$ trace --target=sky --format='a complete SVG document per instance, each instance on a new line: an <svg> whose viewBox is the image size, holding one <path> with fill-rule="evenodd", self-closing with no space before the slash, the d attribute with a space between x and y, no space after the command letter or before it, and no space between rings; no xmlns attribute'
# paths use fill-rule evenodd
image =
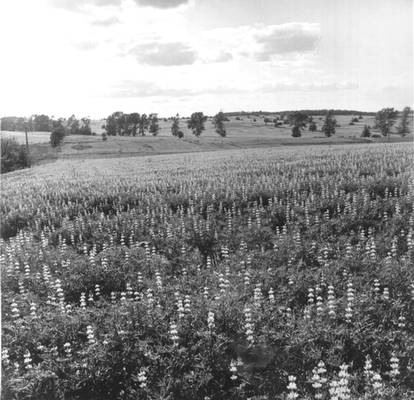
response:
<svg viewBox="0 0 414 400"><path fill-rule="evenodd" d="M210 115L220 111L268 111L329 108L375 111L384 107L402 108L413 103L413 4L410 0L116 0L0 0L0 42L2 50L0 81L0 115L25 116L42 113L65 118L72 114L100 119L115 111L157 113L161 116L188 115L197 110Z"/></svg>

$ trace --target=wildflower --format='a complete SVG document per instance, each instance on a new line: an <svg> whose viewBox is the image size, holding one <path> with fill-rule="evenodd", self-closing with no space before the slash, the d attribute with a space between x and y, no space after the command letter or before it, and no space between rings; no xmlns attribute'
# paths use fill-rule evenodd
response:
<svg viewBox="0 0 414 400"><path fill-rule="evenodd" d="M26 351L24 355L24 366L26 370L32 369L32 361L31 354L29 350L26 350Z"/></svg>
<svg viewBox="0 0 414 400"><path fill-rule="evenodd" d="M81 292L80 299L80 306L82 309L86 309L86 296L85 292Z"/></svg>
<svg viewBox="0 0 414 400"><path fill-rule="evenodd" d="M147 379L145 370L141 369L138 374L138 379L139 385L141 389L145 389L147 386Z"/></svg>
<svg viewBox="0 0 414 400"><path fill-rule="evenodd" d="M287 399L289 400L293 400L297 398L299 396L297 392L296 377L289 374L288 379L289 382L287 388L289 392L287 396Z"/></svg>
<svg viewBox="0 0 414 400"><path fill-rule="evenodd" d="M251 310L249 307L245 307L244 312L245 324L244 326L247 339L247 340L251 346L254 342L253 329L252 317Z"/></svg>
<svg viewBox="0 0 414 400"><path fill-rule="evenodd" d="M88 325L86 331L87 335L88 343L92 345L96 343L93 329L91 325Z"/></svg>
<svg viewBox="0 0 414 400"><path fill-rule="evenodd" d="M170 337L172 341L174 346L178 346L178 342L179 338L178 333L177 326L173 321L170 325Z"/></svg>
<svg viewBox="0 0 414 400"><path fill-rule="evenodd" d="M215 327L215 316L213 312L211 311L209 311L208 314L207 322L208 328L211 331L213 331Z"/></svg>
<svg viewBox="0 0 414 400"><path fill-rule="evenodd" d="M391 370L390 370L389 374L392 379L394 379L400 374L399 369L399 360L394 353L391 356L390 362L390 366Z"/></svg>
<svg viewBox="0 0 414 400"><path fill-rule="evenodd" d="M64 351L67 358L71 358L72 355L71 344L67 342L65 344L64 342L63 348L64 346Z"/></svg>
<svg viewBox="0 0 414 400"><path fill-rule="evenodd" d="M9 353L7 348L3 348L2 351L2 361L5 366L8 366L10 364Z"/></svg>
<svg viewBox="0 0 414 400"><path fill-rule="evenodd" d="M232 375L231 374L230 379L234 381L235 380L237 379L237 365L235 361L233 360L231 360L230 367L229 369Z"/></svg>
<svg viewBox="0 0 414 400"><path fill-rule="evenodd" d="M11 307L11 315L12 319L16 320L17 319L20 317L20 314L17 303L16 303L13 301L12 300Z"/></svg>
<svg viewBox="0 0 414 400"><path fill-rule="evenodd" d="M275 302L274 292L272 286L269 290L268 294L269 302L272 304L276 303Z"/></svg>

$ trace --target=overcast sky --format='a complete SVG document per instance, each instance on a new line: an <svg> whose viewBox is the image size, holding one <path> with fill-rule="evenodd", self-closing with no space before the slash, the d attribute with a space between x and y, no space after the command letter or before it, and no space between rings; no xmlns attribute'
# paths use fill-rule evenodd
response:
<svg viewBox="0 0 414 400"><path fill-rule="evenodd" d="M100 0L1 0L0 38L2 51L0 79L0 115L27 115L39 113L67 116L73 113L79 116L103 117L114 111L157 113L163 116L201 111L210 114L220 111L343 108L373 111L386 106L400 108L413 103L413 13L412 0Z"/></svg>

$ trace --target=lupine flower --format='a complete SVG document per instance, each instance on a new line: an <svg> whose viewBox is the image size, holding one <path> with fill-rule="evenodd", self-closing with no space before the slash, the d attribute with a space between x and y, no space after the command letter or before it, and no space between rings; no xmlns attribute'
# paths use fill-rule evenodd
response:
<svg viewBox="0 0 414 400"><path fill-rule="evenodd" d="M178 333L177 326L173 321L170 325L170 337L172 341L174 346L178 346L178 342L179 338Z"/></svg>
<svg viewBox="0 0 414 400"><path fill-rule="evenodd" d="M390 377L393 379L394 379L400 374L399 367L399 360L397 356L393 353L390 360L390 365L391 369L389 373Z"/></svg>
<svg viewBox="0 0 414 400"><path fill-rule="evenodd" d="M87 335L88 343L92 345L96 343L93 329L91 325L88 325L86 331Z"/></svg>
<svg viewBox="0 0 414 400"><path fill-rule="evenodd" d="M235 361L233 360L232 359L230 363L230 367L229 369L232 375L231 375L230 379L234 381L235 380L237 379L237 365Z"/></svg>
<svg viewBox="0 0 414 400"><path fill-rule="evenodd" d="M288 378L288 383L289 381L287 388L289 392L288 391L287 399L289 400L293 400L297 399L299 395L298 395L297 391L296 378L295 376L289 375Z"/></svg>
<svg viewBox="0 0 414 400"><path fill-rule="evenodd" d="M138 374L138 379L139 385L141 389L145 389L147 386L147 379L145 370L141 369Z"/></svg>
<svg viewBox="0 0 414 400"><path fill-rule="evenodd" d="M209 311L208 314L207 322L208 328L211 331L213 331L215 327L215 317L213 312L211 311Z"/></svg>
<svg viewBox="0 0 414 400"><path fill-rule="evenodd" d="M31 354L29 350L26 350L26 351L24 355L24 366L26 370L32 369L32 361Z"/></svg>

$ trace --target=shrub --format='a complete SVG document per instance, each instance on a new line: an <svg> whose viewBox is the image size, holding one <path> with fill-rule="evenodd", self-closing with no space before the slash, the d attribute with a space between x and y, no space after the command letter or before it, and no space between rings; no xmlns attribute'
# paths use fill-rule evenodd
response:
<svg viewBox="0 0 414 400"><path fill-rule="evenodd" d="M371 136L370 127L367 125L365 125L361 135L361 137L369 137Z"/></svg>
<svg viewBox="0 0 414 400"><path fill-rule="evenodd" d="M1 138L1 173L4 173L23 168L30 167L30 161L24 145L19 145L15 139L11 138Z"/></svg>
<svg viewBox="0 0 414 400"><path fill-rule="evenodd" d="M65 132L63 127L56 127L52 132L50 138L50 143L52 147L56 147L61 145L62 142L65 135Z"/></svg>

